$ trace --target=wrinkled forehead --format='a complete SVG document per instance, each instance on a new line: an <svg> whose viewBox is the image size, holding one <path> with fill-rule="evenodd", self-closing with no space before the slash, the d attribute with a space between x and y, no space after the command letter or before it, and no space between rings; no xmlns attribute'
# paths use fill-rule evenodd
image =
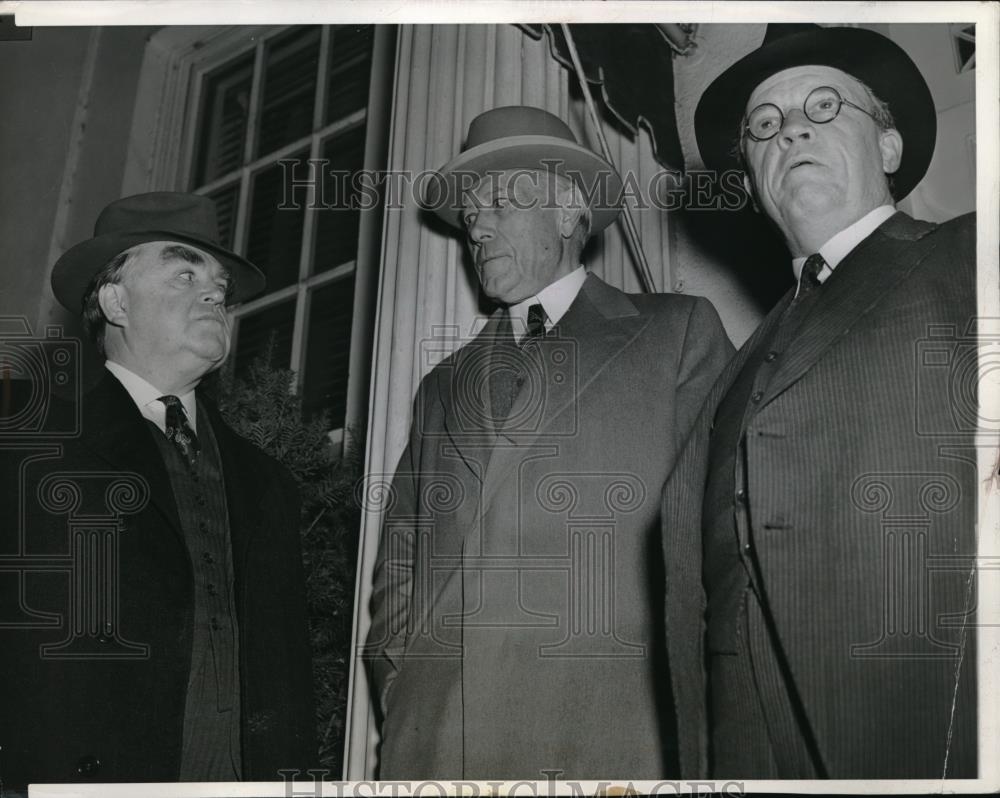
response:
<svg viewBox="0 0 1000 798"><path fill-rule="evenodd" d="M760 83L751 94L745 109L748 112L763 103L773 103L780 106L801 101L814 89L820 86L830 86L838 90L844 98L854 101L864 100L863 90L858 80L848 73L836 68L822 65L806 65L789 68L773 74Z"/></svg>
<svg viewBox="0 0 1000 798"><path fill-rule="evenodd" d="M554 183L554 176L546 172L526 168L524 169L502 170L487 172L474 187L465 193L463 201L465 207L487 205L498 197L516 199L520 205L529 200L545 195Z"/></svg>

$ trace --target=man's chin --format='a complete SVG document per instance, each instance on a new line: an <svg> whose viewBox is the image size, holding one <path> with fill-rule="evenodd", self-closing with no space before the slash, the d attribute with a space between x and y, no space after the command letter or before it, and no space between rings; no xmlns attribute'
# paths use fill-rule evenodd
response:
<svg viewBox="0 0 1000 798"><path fill-rule="evenodd" d="M843 192L837 190L826 183L813 181L809 181L793 187L787 191L788 200L784 204L799 216L813 216L817 214L825 214L835 209L842 208L844 204Z"/></svg>
<svg viewBox="0 0 1000 798"><path fill-rule="evenodd" d="M500 304L507 305L515 304L520 300L513 298L516 295L513 289L499 280L494 281L486 281L482 286L483 293L492 301Z"/></svg>
<svg viewBox="0 0 1000 798"><path fill-rule="evenodd" d="M205 369L204 374L208 374L221 368L226 362L230 353L230 348L227 342L217 344L207 345L196 350L197 357L203 364Z"/></svg>
<svg viewBox="0 0 1000 798"><path fill-rule="evenodd" d="M208 374L218 370L225 364L228 358L228 353L225 355L211 363L205 373Z"/></svg>

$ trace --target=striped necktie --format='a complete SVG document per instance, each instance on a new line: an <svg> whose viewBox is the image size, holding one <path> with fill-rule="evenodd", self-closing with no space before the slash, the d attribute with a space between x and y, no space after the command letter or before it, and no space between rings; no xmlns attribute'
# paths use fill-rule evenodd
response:
<svg viewBox="0 0 1000 798"><path fill-rule="evenodd" d="M520 343L522 350L545 335L545 324L547 319L547 315L543 307L540 303L535 303L529 307L526 328L526 332Z"/></svg>

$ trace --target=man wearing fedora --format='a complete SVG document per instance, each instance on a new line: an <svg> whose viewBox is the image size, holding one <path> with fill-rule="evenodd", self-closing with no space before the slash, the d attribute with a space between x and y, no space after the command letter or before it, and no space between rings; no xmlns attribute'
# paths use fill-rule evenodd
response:
<svg viewBox="0 0 1000 798"><path fill-rule="evenodd" d="M410 440L398 466L384 519L372 597L372 623L367 649L382 720L380 779L657 778L676 774L676 738L664 660L659 524L659 490L698 409L732 351L712 305L689 296L625 294L586 271L580 261L585 242L618 216L621 181L611 164L577 143L565 122L540 109L518 106L490 110L473 119L464 150L442 169L428 200L442 220L464 232L482 293L498 305L478 336L433 368L418 388Z"/></svg>
<svg viewBox="0 0 1000 798"><path fill-rule="evenodd" d="M119 520L108 555L109 569L79 558L74 567L85 572L81 587L64 573L31 572L3 582L3 601L59 622L3 631L3 658L8 677L0 683L2 775L8 787L31 782L194 781L280 780L279 768L305 768L315 764L310 660L298 526L300 505L296 486L288 470L228 428L198 387L206 375L223 364L231 342L225 304L250 298L265 286L259 269L219 244L213 201L197 195L157 192L124 198L109 205L97 220L94 237L69 249L54 266L50 283L60 304L83 316L84 327L107 363L97 387L82 397L80 435L46 457L35 457L6 485L18 485L19 529L32 552L57 554L66 549L67 532L118 507ZM67 483L62 496L75 495L77 506L55 506L49 486L54 475Z"/></svg>
<svg viewBox="0 0 1000 798"><path fill-rule="evenodd" d="M973 626L976 490L974 345L969 385L953 384L975 311L975 221L971 214L940 225L915 220L893 207L922 179L934 150L934 101L917 67L893 41L866 29L770 24L762 45L721 74L705 91L695 113L696 134L705 163L720 172L739 167L754 204L780 232L789 248L796 284L771 312L715 385L664 491L667 639L681 735L682 773L727 778L918 778L977 776L976 656ZM747 268L774 268L748 257Z"/></svg>

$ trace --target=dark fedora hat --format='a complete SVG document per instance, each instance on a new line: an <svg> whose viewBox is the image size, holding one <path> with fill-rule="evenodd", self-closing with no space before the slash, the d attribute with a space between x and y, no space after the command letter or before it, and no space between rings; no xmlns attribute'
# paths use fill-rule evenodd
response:
<svg viewBox="0 0 1000 798"><path fill-rule="evenodd" d="M84 293L94 275L119 253L139 244L155 241L172 241L192 245L212 255L233 274L235 286L229 302L243 301L259 293L265 286L264 274L248 261L220 245L214 200L204 196L177 192L152 192L127 197L111 203L100 214L95 225L94 237L78 244L66 251L56 262L51 275L51 286L56 299L69 310L79 313Z"/></svg>
<svg viewBox="0 0 1000 798"><path fill-rule="evenodd" d="M762 45L732 65L711 83L702 96L695 111L695 131L699 149L706 166L720 172L740 167L733 153L746 104L755 88L773 74L796 66L817 65L837 68L863 82L888 106L903 141L902 162L892 178L896 201L906 196L925 174L934 150L937 118L933 98L920 71L903 49L885 36L866 29L842 27L823 27L812 24L768 24Z"/></svg>
<svg viewBox="0 0 1000 798"><path fill-rule="evenodd" d="M503 106L485 112L472 119L465 146L460 154L441 168L425 192L424 203L449 224L462 228L461 216L463 194L489 173L505 170L535 170L560 174L574 179L582 190L591 210L591 232L598 232L613 222L620 211L622 180L612 164L578 143L568 125L552 113L539 108L524 106Z"/></svg>

